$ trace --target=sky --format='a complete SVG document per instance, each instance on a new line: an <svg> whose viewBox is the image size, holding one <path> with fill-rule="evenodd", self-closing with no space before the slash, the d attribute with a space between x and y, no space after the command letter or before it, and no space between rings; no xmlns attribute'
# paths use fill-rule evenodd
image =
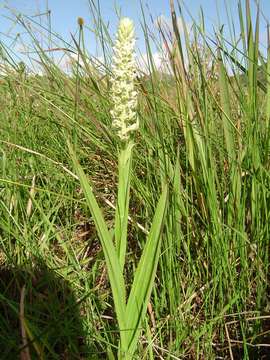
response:
<svg viewBox="0 0 270 360"><path fill-rule="evenodd" d="M94 26L93 19L91 15L91 4L98 4L98 0L0 0L0 40L9 46L17 54L24 52L24 46L30 41L23 29L14 23L14 18L10 19L10 9L16 10L19 13L26 14L31 22L35 22L41 24L44 28L48 28L48 17L47 10L51 10L51 27L54 32L58 34L69 43L71 43L71 33L76 37L78 33L77 17L82 17L85 22L85 39L87 50L92 54L99 55L96 53L100 50L97 46L96 40L93 34ZM142 19L141 2L146 18L147 23L153 30L158 18L164 23L170 23L169 0L99 0L100 12L105 24L110 34L115 34L118 21L118 15L131 17L135 24L137 40L137 46L140 52L144 55L145 49L144 38L140 23ZM207 34L213 34L213 28L223 25L227 35L229 33L230 27L227 14L236 23L236 32L239 32L238 23L237 4L238 0L189 0L184 2L184 12L185 18L188 24L192 24L192 18L198 19L201 7L204 13L205 26ZM263 15L270 20L270 0L261 0L260 2ZM262 16L261 29L261 45L266 47L266 24ZM40 30L36 32L38 39L43 47L48 45L43 43L45 30L42 30L44 35L39 34ZM251 0L251 5L254 18L255 16L255 0ZM39 27L32 23L33 28ZM177 10L177 0L175 0L175 5ZM241 0L244 8L245 1Z"/></svg>

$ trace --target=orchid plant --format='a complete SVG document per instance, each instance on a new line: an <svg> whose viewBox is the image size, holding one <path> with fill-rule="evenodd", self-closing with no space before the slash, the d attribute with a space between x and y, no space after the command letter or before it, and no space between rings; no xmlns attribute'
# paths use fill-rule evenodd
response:
<svg viewBox="0 0 270 360"><path fill-rule="evenodd" d="M120 140L118 159L118 192L115 217L114 231L110 232L92 190L92 187L83 170L79 164L71 144L69 147L75 168L102 245L114 302L120 337L118 349L118 359L134 359L134 354L136 350L141 332L142 322L145 317L153 286L160 253L162 230L167 207L168 191L167 183L163 185L163 190L157 205L151 227L141 257L134 274L133 284L127 297L125 284L124 269L126 259L127 243L128 212L129 208L131 170L132 164L132 152L135 145L131 138L131 134L140 127L136 109L137 105L137 92L135 86L135 78L136 70L134 53L135 39L133 22L128 18L121 18L119 25L114 48L114 52L111 81L111 97L113 106L111 110L112 126Z"/></svg>

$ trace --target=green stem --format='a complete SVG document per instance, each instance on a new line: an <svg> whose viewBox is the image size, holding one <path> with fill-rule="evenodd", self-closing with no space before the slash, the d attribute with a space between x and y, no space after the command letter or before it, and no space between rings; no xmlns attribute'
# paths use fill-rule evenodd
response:
<svg viewBox="0 0 270 360"><path fill-rule="evenodd" d="M129 203L130 181L131 168L132 158L132 149L134 145L132 142L129 142L124 144L123 148L120 150L118 162L119 175L118 184L118 191L117 204L115 218L115 239L116 251L119 259L120 267L123 273L125 261L126 252L127 246L127 237L128 217Z"/></svg>

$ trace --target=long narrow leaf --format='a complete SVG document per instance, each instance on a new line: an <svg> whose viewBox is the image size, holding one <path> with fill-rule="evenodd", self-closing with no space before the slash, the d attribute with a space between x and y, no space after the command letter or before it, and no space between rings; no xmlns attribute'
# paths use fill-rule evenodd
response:
<svg viewBox="0 0 270 360"><path fill-rule="evenodd" d="M165 185L158 203L148 238L135 274L134 280L128 300L126 311L127 325L128 329L129 345L127 351L127 358L132 356L136 348L140 330L141 321L145 314L150 297L155 277L160 254L161 242L161 235L167 206L168 192L168 185Z"/></svg>
<svg viewBox="0 0 270 360"><path fill-rule="evenodd" d="M101 211L93 193L92 189L86 176L76 157L75 153L70 144L68 144L74 167L79 178L88 206L90 210L99 236L102 246L106 262L110 282L112 290L116 313L119 326L121 339L125 342L126 329L125 310L126 309L125 302L125 289L124 280L116 252L108 229Z"/></svg>
<svg viewBox="0 0 270 360"><path fill-rule="evenodd" d="M224 132L226 146L229 157L230 162L235 160L235 156L234 137L233 131L234 131L232 124L228 119L232 119L229 93L228 84L228 80L226 72L221 55L221 52L219 48L218 52L219 74L220 95L223 112L222 113L222 124Z"/></svg>

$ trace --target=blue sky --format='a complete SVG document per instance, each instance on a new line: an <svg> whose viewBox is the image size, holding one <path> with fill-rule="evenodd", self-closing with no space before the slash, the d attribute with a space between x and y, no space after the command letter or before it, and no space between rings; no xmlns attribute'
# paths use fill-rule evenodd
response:
<svg viewBox="0 0 270 360"><path fill-rule="evenodd" d="M42 23L46 28L48 19L46 15L34 17L33 16L46 13L47 8L51 10L52 29L70 43L71 38L70 33L75 34L78 28L77 21L78 16L83 17L87 26L92 29L93 25L89 4L91 0L0 0L0 13L1 17L0 26L0 40L12 46L15 51L20 48L19 41L15 39L19 32L23 41L28 41L20 28L5 17L10 13L4 7L5 3L11 8L23 13L29 15L31 19ZM206 28L209 34L213 33L213 26L217 27L219 23L224 25L228 34L229 26L226 11L226 7L237 27L238 22L237 7L237 0L189 0L185 1L187 9L194 18L198 19L199 10L201 5L204 12ZM108 27L110 33L114 34L117 24L117 17L116 13L121 10L121 15L131 17L135 22L137 38L137 46L143 54L144 50L143 32L140 27L140 22L142 18L140 4L140 0L99 0L100 11L103 18ZM141 0L146 14L147 23L151 25L151 15L154 20L161 16L164 19L169 21L170 17L169 6L169 0ZM87 49L94 54L96 50L96 45L94 37L89 30L86 36ZM265 16L270 20L270 0L261 0L261 7ZM262 21L261 36L262 45L266 45L266 33L265 22ZM186 12L184 13L188 23L191 23L190 15ZM252 9L255 15L255 0L251 0ZM243 8L246 1L242 0ZM41 34L39 39L43 40ZM97 0L92 1L97 4Z"/></svg>

